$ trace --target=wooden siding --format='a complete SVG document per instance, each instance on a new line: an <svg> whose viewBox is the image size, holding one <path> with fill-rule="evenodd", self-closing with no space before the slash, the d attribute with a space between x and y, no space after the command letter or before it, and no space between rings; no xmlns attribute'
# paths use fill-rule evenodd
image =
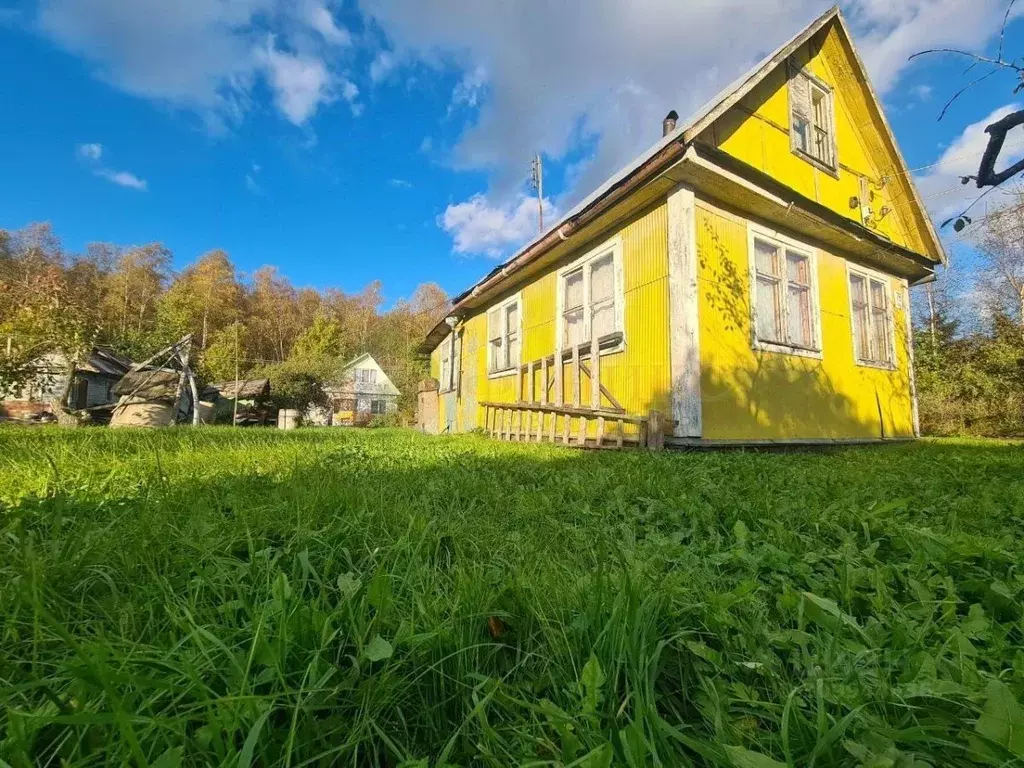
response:
<svg viewBox="0 0 1024 768"><path fill-rule="evenodd" d="M895 364L889 369L858 365L854 359L847 258L804 239L796 232L779 233L805 243L814 253L821 355L811 357L755 349L751 334L750 215L697 193L695 224L702 438L713 441L908 438L915 434L907 316L910 304L905 281L889 277ZM860 196L865 182L871 191L872 228L895 243L933 257L922 210L918 208L887 139L869 88L857 79L853 53L833 27L797 51L795 61L833 88L838 168L833 175L791 152L789 131L788 72L784 64L699 137L851 220L861 222L861 211L850 199ZM642 416L652 409L672 415L672 384L667 202L664 198L595 239L582 242L562 260L497 297L491 306L517 292L521 297L521 364L538 360L556 351L558 269L614 237L621 242L624 347L601 356L601 381L631 416ZM487 313L482 308L459 324L463 349L455 425L460 432L484 426L483 402L512 403L525 398L530 386L525 377L487 375ZM572 403L570 364L562 366L567 403ZM430 375L440 376L440 350L433 350ZM585 378L581 386L582 404L589 405L589 383ZM439 403L441 425L448 421L444 394ZM539 392L542 380L539 365L533 380L534 392ZM564 417L557 418L557 432L563 432Z"/></svg>
<svg viewBox="0 0 1024 768"><path fill-rule="evenodd" d="M700 138L838 213L861 224L861 208L851 205L851 198L860 198L863 178L871 192L872 229L903 246L938 259L928 244L924 213L917 208L896 154L889 149L881 118L868 87L856 78L853 55L834 27L797 50L793 57L794 64L804 68L833 89L838 167L835 175L816 167L790 150L788 68L780 66L704 133ZM883 208L890 212L882 216Z"/></svg>
<svg viewBox="0 0 1024 768"><path fill-rule="evenodd" d="M856 365L854 358L846 259L817 248L816 255L822 350L821 360L753 349L752 341L747 221L698 202L697 215L698 285L701 324L702 414L705 439L868 438L913 437L913 419L905 315L902 309L894 308L896 365L893 371ZM906 308L906 290L901 280L889 278L891 293Z"/></svg>

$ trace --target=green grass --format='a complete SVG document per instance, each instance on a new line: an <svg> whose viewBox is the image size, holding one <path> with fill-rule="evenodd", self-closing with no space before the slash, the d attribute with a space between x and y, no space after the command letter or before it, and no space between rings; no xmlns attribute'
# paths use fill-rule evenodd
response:
<svg viewBox="0 0 1024 768"><path fill-rule="evenodd" d="M1024 765L1024 446L1010 443L951 441L801 453L583 453L542 446L498 444L476 436L431 438L400 431L272 431L213 429L141 432L0 429L0 766L99 765L604 766L851 766Z"/></svg>

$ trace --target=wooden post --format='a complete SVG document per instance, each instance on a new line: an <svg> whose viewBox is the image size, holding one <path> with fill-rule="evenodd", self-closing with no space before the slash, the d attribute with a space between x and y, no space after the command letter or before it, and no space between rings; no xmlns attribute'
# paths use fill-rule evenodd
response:
<svg viewBox="0 0 1024 768"><path fill-rule="evenodd" d="M532 360L528 365L528 370L527 374L528 378L528 390L529 402L533 405L535 396L534 373L534 366L535 364Z"/></svg>
<svg viewBox="0 0 1024 768"><path fill-rule="evenodd" d="M555 353L555 405L559 407L564 406L564 388L563 384L564 374L564 363L560 346Z"/></svg>
<svg viewBox="0 0 1024 768"><path fill-rule="evenodd" d="M548 395L549 371L547 358L545 357L541 363L542 378L541 401L542 405L548 405Z"/></svg>
<svg viewBox="0 0 1024 768"><path fill-rule="evenodd" d="M591 407L596 410L600 409L601 401L600 376L600 364L599 343L596 334L592 333L592 337L590 351Z"/></svg>
<svg viewBox="0 0 1024 768"><path fill-rule="evenodd" d="M599 416L597 420L596 437L596 444L598 448L602 447L603 443L605 427L605 420L603 416Z"/></svg>
<svg viewBox="0 0 1024 768"><path fill-rule="evenodd" d="M544 420L545 422L546 415L543 411L539 411L537 415L538 419L537 424L536 438L536 442L540 443L543 442Z"/></svg>
<svg viewBox="0 0 1024 768"><path fill-rule="evenodd" d="M616 447L621 449L623 447L624 427L624 423L622 419L619 419L617 423L617 428Z"/></svg>
<svg viewBox="0 0 1024 768"><path fill-rule="evenodd" d="M579 345L574 345L572 351L572 366L573 388L573 407L579 408L581 404L581 373L580 368Z"/></svg>
<svg viewBox="0 0 1024 768"><path fill-rule="evenodd" d="M580 416L579 422L578 445L582 447L586 445L586 441L588 426L588 419L584 416Z"/></svg>
<svg viewBox="0 0 1024 768"><path fill-rule="evenodd" d="M563 428L562 433L563 445L568 446L570 437L571 425L571 417L567 414L562 414L563 422Z"/></svg>
<svg viewBox="0 0 1024 768"><path fill-rule="evenodd" d="M653 451L659 451L664 448L665 428L665 420L663 415L660 411L654 410L650 410L648 420L648 448Z"/></svg>
<svg viewBox="0 0 1024 768"><path fill-rule="evenodd" d="M551 444L555 444L555 437L557 418L557 413L551 413L551 419L549 429L549 440Z"/></svg>

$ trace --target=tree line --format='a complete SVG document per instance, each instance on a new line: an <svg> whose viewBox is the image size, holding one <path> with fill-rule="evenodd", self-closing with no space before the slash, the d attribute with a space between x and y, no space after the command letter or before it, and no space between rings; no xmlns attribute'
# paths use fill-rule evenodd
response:
<svg viewBox="0 0 1024 768"><path fill-rule="evenodd" d="M237 364L240 377L268 377L281 405L298 405L338 373L343 363L366 351L372 353L401 392L400 410L409 415L414 407L417 381L426 375L426 363L415 351L426 334L449 310L449 297L436 283L426 283L385 311L381 282L374 282L357 293L296 287L273 266L262 267L248 276L241 273L224 250L211 250L180 271L173 270L171 251L159 243L127 247L104 243L89 244L83 253L68 252L47 222L12 231L0 230L0 396L15 389L31 374L41 354L60 351L68 360L80 360L93 345L104 344L137 361L191 333L197 373L206 382L234 380Z"/></svg>
<svg viewBox="0 0 1024 768"><path fill-rule="evenodd" d="M937 435L1024 436L1024 190L1001 190L1002 202L991 206L988 212L976 218L965 234L966 253L952 253L950 267L939 272L936 282L914 289L914 341L919 407L923 433Z"/></svg>

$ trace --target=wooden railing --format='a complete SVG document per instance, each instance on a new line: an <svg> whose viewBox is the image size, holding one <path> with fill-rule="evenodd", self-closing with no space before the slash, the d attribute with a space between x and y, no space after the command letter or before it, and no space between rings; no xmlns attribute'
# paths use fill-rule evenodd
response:
<svg viewBox="0 0 1024 768"><path fill-rule="evenodd" d="M485 412L485 429L496 439L509 441L562 443L581 447L620 448L627 444L658 449L663 446L664 423L659 412L653 411L647 416L630 416L601 381L600 339L594 338L589 345L589 367L581 358L581 351L587 352L587 345L580 345L522 365L516 371L515 402L482 402ZM583 376L589 380L588 405L584 404ZM626 434L626 425L637 426L635 433ZM565 362L569 362L568 381L565 381ZM541 386L535 386L538 372ZM561 415L561 430L558 424Z"/></svg>

